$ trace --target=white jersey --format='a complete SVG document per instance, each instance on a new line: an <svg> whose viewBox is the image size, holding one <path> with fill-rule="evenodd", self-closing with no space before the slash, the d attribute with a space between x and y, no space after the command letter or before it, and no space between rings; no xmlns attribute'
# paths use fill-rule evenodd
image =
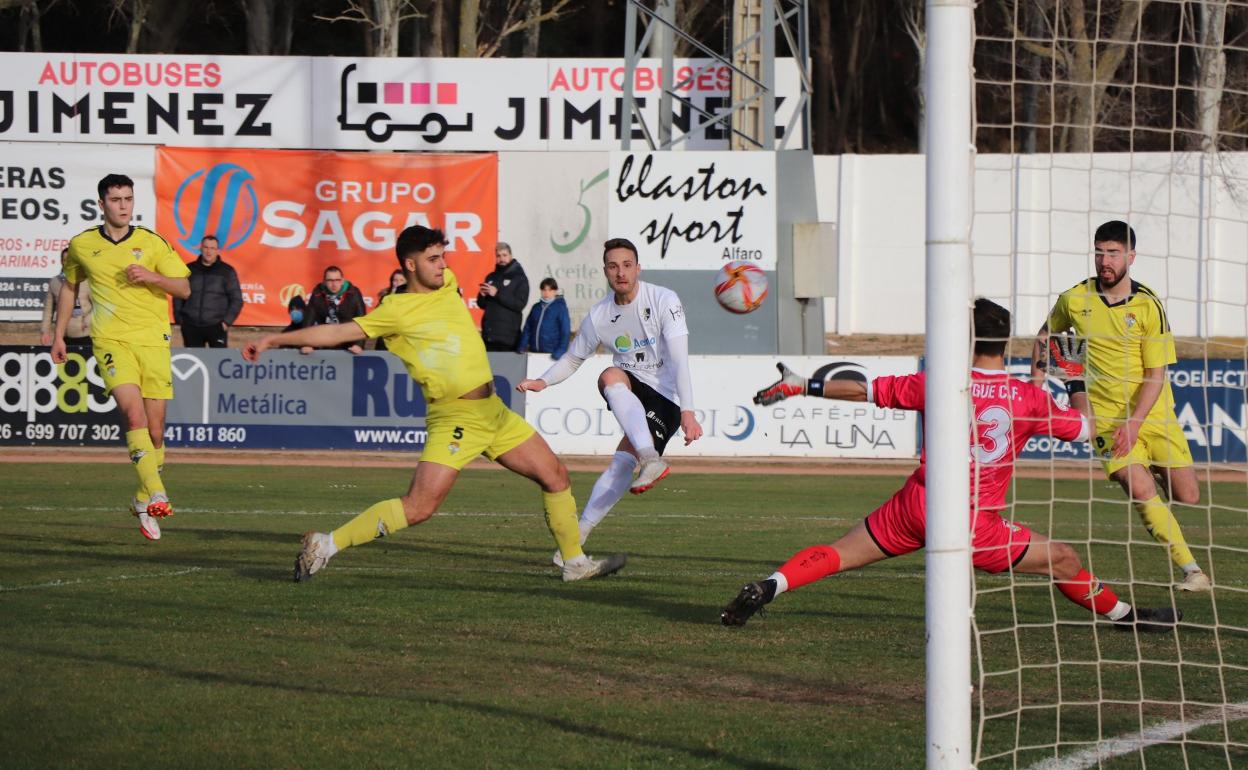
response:
<svg viewBox="0 0 1248 770"><path fill-rule="evenodd" d="M689 335L683 306L675 291L639 280L637 296L627 306L616 305L613 293L593 305L572 342L567 355L579 362L594 354L600 344L613 352L615 366L629 373L678 405L677 372L668 353L668 339Z"/></svg>

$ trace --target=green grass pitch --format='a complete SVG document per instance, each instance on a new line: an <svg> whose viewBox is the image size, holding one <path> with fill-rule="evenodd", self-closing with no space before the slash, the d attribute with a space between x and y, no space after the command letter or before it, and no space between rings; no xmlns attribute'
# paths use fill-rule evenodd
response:
<svg viewBox="0 0 1248 770"><path fill-rule="evenodd" d="M831 541L895 490L902 477L709 475L680 472L648 494L624 499L590 540L589 553L627 551L630 565L612 578L567 586L558 580L535 486L489 468L465 471L439 516L418 527L340 555L307 585L291 582L301 532L331 529L369 504L406 490L410 472L399 469L172 465L165 474L178 512L157 544L144 541L124 508L134 480L128 465L3 465L0 483L0 756L3 767L786 768L906 768L922 766L924 754L923 556L895 559L788 594L743 628L722 628L717 613L745 581L759 579L805 545ZM1111 738L1181 716L1172 702L1185 701L1192 719L1213 703L1248 701L1248 638L1216 624L1246 625L1248 517L1243 484L1213 486L1216 509L1180 513L1189 537L1225 592L1177 599L1191 623L1177 634L1136 638L1096 625L1041 581L980 578L976 617L987 684L974 695L991 715L983 734L984 751ZM1088 482L1019 481L1019 500L1070 499L1071 503L1020 505L1020 520L1091 545L1096 572L1142 604L1168 603L1168 563L1109 486L1093 484L1106 512L1088 519ZM1248 756L1219 742L1248 742L1248 723L1243 718L1104 763L1107 768L1248 766ZM583 504L594 476L574 473L574 490ZM1020 768L1053 755L1040 747L1020 754ZM1008 757L980 767L1014 767Z"/></svg>

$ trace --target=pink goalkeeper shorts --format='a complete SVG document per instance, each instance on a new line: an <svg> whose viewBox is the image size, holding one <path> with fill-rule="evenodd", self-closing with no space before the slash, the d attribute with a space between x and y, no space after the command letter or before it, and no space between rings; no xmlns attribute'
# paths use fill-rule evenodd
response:
<svg viewBox="0 0 1248 770"><path fill-rule="evenodd" d="M911 553L924 547L926 526L926 491L923 485L910 478L890 499L866 517L865 523L868 533L880 549L890 557ZM1032 531L1024 525L1010 522L1002 518L997 512L980 512L975 523L972 539L972 559L974 567L989 573L999 573L1018 563L1027 551L1032 537Z"/></svg>

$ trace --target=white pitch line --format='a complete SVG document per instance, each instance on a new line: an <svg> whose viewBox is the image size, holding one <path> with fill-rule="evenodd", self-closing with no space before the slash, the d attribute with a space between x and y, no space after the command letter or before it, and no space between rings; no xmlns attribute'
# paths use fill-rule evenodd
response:
<svg viewBox="0 0 1248 770"><path fill-rule="evenodd" d="M62 587L83 584L155 578L164 578L196 573L204 571L202 567L192 567L184 569L173 571L132 575L118 575L100 578L84 578L72 580L57 580L43 583L7 586L0 586L0 592L7 592Z"/></svg>
<svg viewBox="0 0 1248 770"><path fill-rule="evenodd" d="M1026 770L1080 770L1096 766L1108 759L1132 753L1148 747L1168 741L1205 726L1248 719L1248 701L1210 710L1198 718L1184 721L1172 720L1149 727L1138 733L1104 741L1095 746L1064 757L1047 759L1031 766Z"/></svg>

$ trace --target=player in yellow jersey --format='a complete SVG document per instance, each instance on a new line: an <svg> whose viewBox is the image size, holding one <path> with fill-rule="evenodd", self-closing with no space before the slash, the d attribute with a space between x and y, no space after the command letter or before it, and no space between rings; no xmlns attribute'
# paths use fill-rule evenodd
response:
<svg viewBox="0 0 1248 770"><path fill-rule="evenodd" d="M164 458L163 437L167 401L173 397L170 354L169 295L181 299L190 297L189 270L169 244L155 232L131 224L134 205L134 182L125 175L109 174L98 183L99 202L105 222L72 238L64 270L66 278L58 297L58 317L50 354L58 365L68 358L64 336L80 283L89 279L94 307L91 329L94 356L108 392L114 397L124 423L129 454L139 476L139 485L131 505L143 535L152 541L160 538L158 519L173 514L160 473Z"/></svg>
<svg viewBox="0 0 1248 770"><path fill-rule="evenodd" d="M1168 546L1171 559L1185 575L1177 587L1189 591L1209 591L1212 583L1200 568L1169 507L1159 495L1154 473L1171 501L1192 505L1199 502L1200 492L1187 440L1178 422L1166 367L1176 362L1174 342L1162 303L1151 289L1129 278L1129 269L1135 258L1136 232L1124 221L1109 221L1098 228L1094 236L1096 275L1061 293L1033 349L1032 376L1042 381L1048 334L1070 331L1087 340L1087 393L1071 388L1072 402L1079 408L1090 401L1097 426L1092 448L1109 477L1124 488L1153 539Z"/></svg>
<svg viewBox="0 0 1248 770"><path fill-rule="evenodd" d="M483 454L506 468L538 483L542 490L547 523L564 558L563 581L572 581L608 575L625 566L626 556L618 553L600 561L587 557L581 549L576 507L566 467L539 434L497 397L483 341L463 301L454 275L447 267L443 232L415 225L402 231L396 243L396 255L407 280L407 292L388 295L374 312L343 324L317 326L268 336L245 347L243 357L254 362L266 350L276 346L329 348L370 338L384 338L388 350L402 360L410 375L421 387L428 406L426 442L407 494L379 502L331 533L306 533L295 566L295 580L307 580L340 551L425 521L435 513L462 470L472 459Z"/></svg>

